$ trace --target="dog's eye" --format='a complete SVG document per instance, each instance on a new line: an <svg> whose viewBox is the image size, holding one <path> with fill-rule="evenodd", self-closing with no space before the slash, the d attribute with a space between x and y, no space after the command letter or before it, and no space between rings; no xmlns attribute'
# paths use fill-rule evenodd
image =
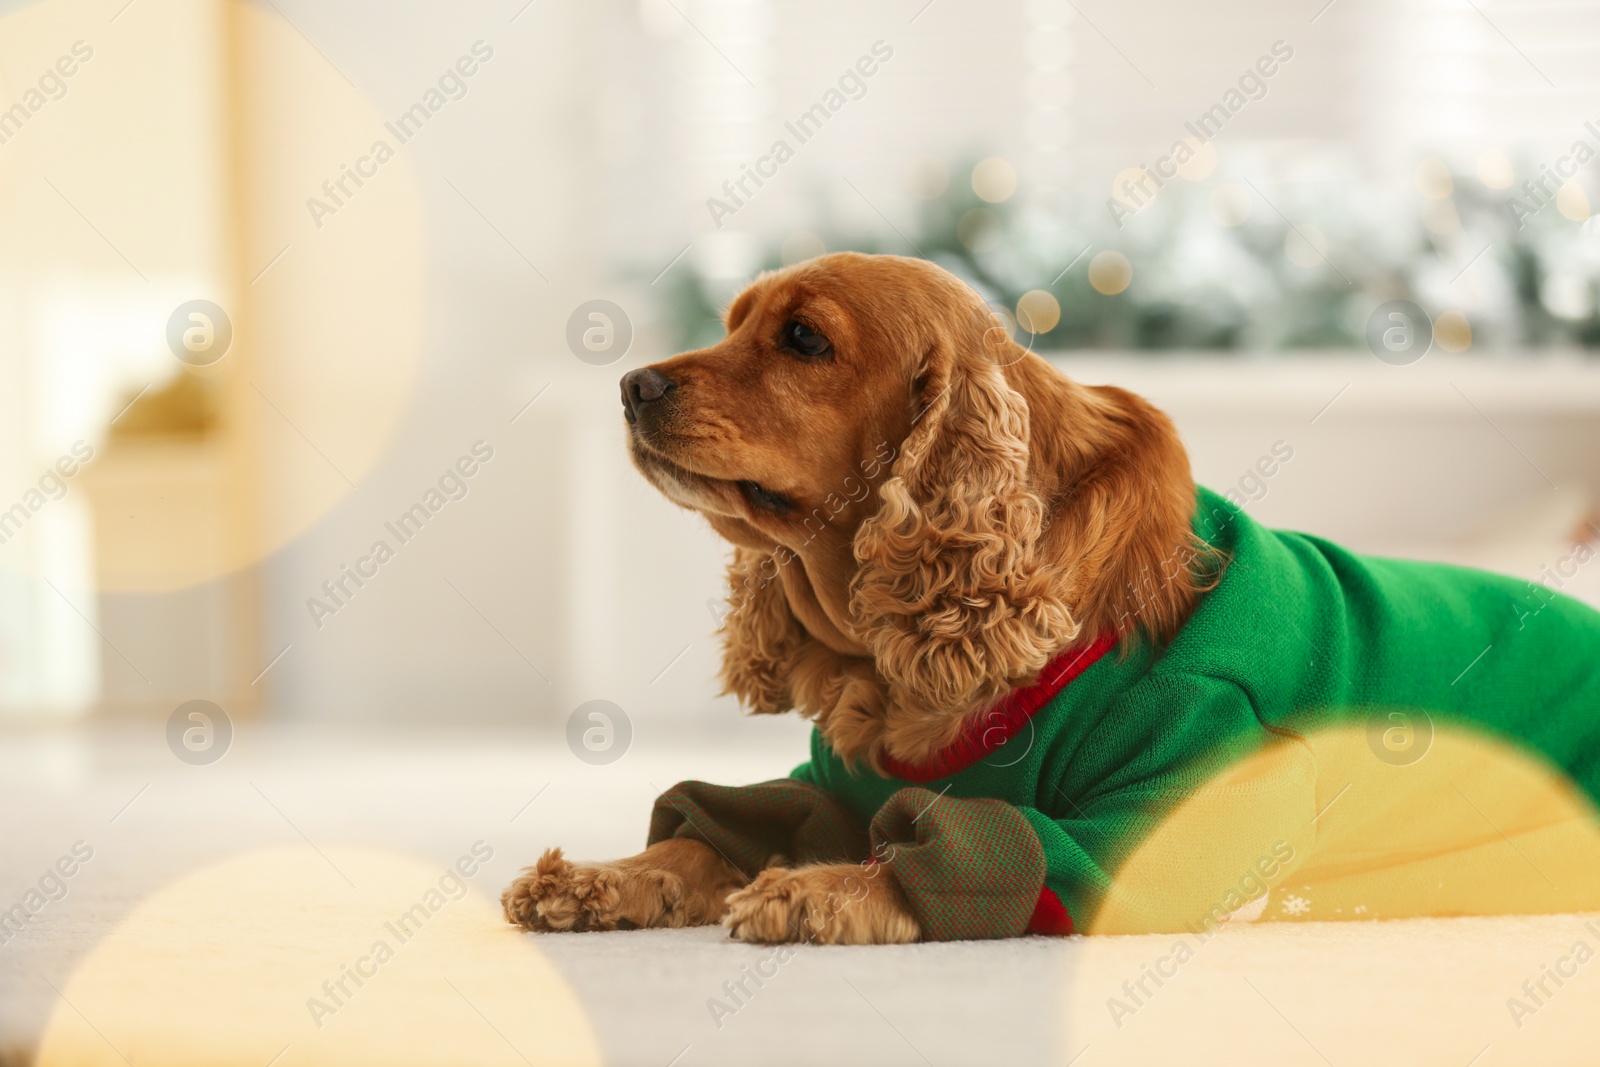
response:
<svg viewBox="0 0 1600 1067"><path fill-rule="evenodd" d="M826 337L812 329L804 323L797 320L790 320L783 329L782 336L784 344L801 357L807 359L822 359L832 352L831 344Z"/></svg>
<svg viewBox="0 0 1600 1067"><path fill-rule="evenodd" d="M777 515L786 515L794 506L789 499L780 493L769 490L752 481L740 481L737 485L753 507Z"/></svg>

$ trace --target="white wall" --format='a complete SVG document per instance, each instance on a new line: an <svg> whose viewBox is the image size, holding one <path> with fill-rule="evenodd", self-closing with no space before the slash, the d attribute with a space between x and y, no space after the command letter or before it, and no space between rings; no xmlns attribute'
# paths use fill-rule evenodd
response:
<svg viewBox="0 0 1600 1067"><path fill-rule="evenodd" d="M380 39L371 5L284 8L386 113L399 110L442 62L480 35L494 44L497 59L412 156L427 233L426 319L415 398L380 464L336 510L265 565L273 606L265 656L293 647L267 680L285 714L336 718L560 721L583 699L612 698L643 723L733 726L728 703L713 696L716 656L708 600L720 594L722 548L697 517L668 505L627 466L614 383L624 370L670 355L666 326L654 318L650 279L687 245L703 263L738 262L735 233L780 235L814 217L820 196L865 227L883 229L878 209L903 226L916 207L905 174L918 159L995 151L1029 165L1058 119L1071 147L1062 179L1100 185L1194 107L1205 107L1280 30L1287 15L1252 4L1198 12L1179 4L1139 19L1113 4L1083 5L1084 13L1152 76L1154 92L1085 21L1056 3L936 4L911 21L921 5L706 3L535 5L510 24L500 8L385 10ZM1375 550L1400 542L1438 543L1544 484L1445 384L1442 359L1397 370L1360 357L1310 360L1291 368L1224 360L1067 359L1063 365L1147 392L1178 418L1203 481L1233 480L1279 437L1293 442L1298 453L1254 510L1268 522L1314 529ZM1372 29L1382 6L1342 0L1323 20L1298 30L1296 62L1231 135L1248 144L1381 160L1397 136L1389 81L1347 92L1358 73L1407 45ZM1522 366L1461 378L1467 393L1553 477L1600 493L1596 441L1593 377L1566 378L1507 410L1507 388L1529 384ZM413 547L322 630L311 626L304 600L390 516L413 500L440 468L479 436L494 443L496 459ZM706 198L880 37L896 55L788 168L719 234L704 211ZM565 316L581 301L602 295L623 304L639 331L628 357L607 368L583 365L564 347ZM1308 420L1347 381L1357 383L1313 426ZM1546 411L1581 396L1580 410L1558 423ZM1071 68L1066 85L1048 79L1055 56ZM509 419L547 384L550 390L513 425ZM1030 40L1063 36L1059 53Z"/></svg>
<svg viewBox="0 0 1600 1067"><path fill-rule="evenodd" d="M251 291L262 387L287 418L252 400L262 497L258 549L235 573L124 605L114 633L159 649L174 675L211 654L191 636L210 587L258 577L267 602L256 670L283 656L258 681L276 711L299 718L560 721L583 699L613 698L642 721L681 721L717 710L709 600L721 590L721 549L700 520L667 504L626 467L615 379L672 351L652 279L674 261L719 266L730 289L746 279L749 248L820 218L822 204L892 245L918 207L906 175L919 160L995 152L1016 161L1030 195L1073 187L1101 194L1114 173L1162 148L1276 38L1291 40L1297 58L1227 134L1229 151L1260 155L1289 176L1317 161L1390 176L1398 198L1437 131L1466 144L1581 125L1595 70L1571 59L1600 38L1573 22L1564 52L1539 23L1528 53L1563 85L1555 97L1494 37L1438 25L1430 5L1339 0L1321 18L1247 0L1205 5L1005 0L1001 3L682 0L454 4L227 0L246 4L253 35L236 74L245 90L243 279L290 247ZM1266 521L1317 529L1361 547L1434 542L1547 487L1506 438L1558 483L1598 493L1594 379L1573 371L1530 376L1523 364L1477 370L1431 357L1406 377L1363 357L1301 360L1294 368L1230 361L1068 359L1064 365L1145 391L1177 416L1204 481L1232 480L1280 437L1298 452L1255 510ZM377 181L321 228L307 218L305 200L480 39L496 50L463 99L451 101ZM771 184L719 232L704 202L880 38L895 55ZM335 616L314 624L307 603L480 438L496 450L463 499L449 505ZM126 152L80 164L109 190L106 210L129 219L134 250L162 245L160 219L182 210L140 190L176 197L171 158L137 167ZM622 303L638 332L628 356L605 368L580 362L563 341L568 313L595 296ZM0 151L9 227L34 217L50 192ZM156 144L183 134L183 115L155 110L122 124L108 145ZM157 28L173 5L139 3L115 26ZM1509 117L1513 98L1549 117L1548 129ZM1494 422L1491 427L1446 387L1454 379ZM91 232L80 251L122 269ZM1355 384L1314 426L1309 419L1347 381ZM1438 117L1460 113L1495 118L1453 126ZM1418 72L1461 69L1458 81ZM86 4L76 16L110 19Z"/></svg>

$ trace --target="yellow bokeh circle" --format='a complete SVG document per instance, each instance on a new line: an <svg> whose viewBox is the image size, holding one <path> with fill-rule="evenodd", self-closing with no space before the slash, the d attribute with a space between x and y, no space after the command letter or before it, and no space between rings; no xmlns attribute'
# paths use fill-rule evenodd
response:
<svg viewBox="0 0 1600 1067"><path fill-rule="evenodd" d="M1088 275L1091 286L1097 291L1106 295L1117 295L1127 289L1132 279L1132 269L1130 261L1123 253L1113 250L1105 250L1095 255L1089 264Z"/></svg>

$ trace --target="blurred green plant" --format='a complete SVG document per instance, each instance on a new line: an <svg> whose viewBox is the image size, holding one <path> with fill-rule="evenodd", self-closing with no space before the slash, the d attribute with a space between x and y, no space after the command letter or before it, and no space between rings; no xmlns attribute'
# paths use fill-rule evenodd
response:
<svg viewBox="0 0 1600 1067"><path fill-rule="evenodd" d="M915 255L939 263L970 283L993 306L1008 309L1019 340L1038 349L1233 350L1262 351L1361 347L1366 318L1379 303L1397 298L1413 299L1435 318L1450 310L1464 317L1472 332L1457 339L1476 348L1600 348L1600 217L1575 222L1551 202L1531 214L1510 209L1514 197L1526 208L1534 203L1519 187L1492 189L1476 176L1452 173L1432 157L1419 167L1416 188L1382 187L1332 174L1314 183L1276 183L1242 174L1191 182L1173 178L1149 198L1125 196L1120 213L1106 203L1081 202L1051 211L1018 198L986 203L965 179L973 166L956 167L941 193L923 202L915 226L903 233L846 229L826 197L818 196L813 231L762 244L758 267L772 270L792 260L825 248ZM727 281L706 277L692 265L675 275L667 306L682 348L702 347L718 339ZM1035 295L1018 316L1019 300L1035 290L1049 295L1059 309L1058 321L1035 336L1024 327L1049 324L1051 303ZM1131 282L1116 290L1116 252L1131 266Z"/></svg>

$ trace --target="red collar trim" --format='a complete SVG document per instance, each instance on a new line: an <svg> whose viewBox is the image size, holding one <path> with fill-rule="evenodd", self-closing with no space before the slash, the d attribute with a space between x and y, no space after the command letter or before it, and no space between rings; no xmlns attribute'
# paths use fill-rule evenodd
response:
<svg viewBox="0 0 1600 1067"><path fill-rule="evenodd" d="M919 784L933 781L958 772L984 759L999 749L1025 726L1035 714L1114 646L1117 640L1115 632L1099 635L1090 645L1064 651L1045 666L1034 684L1011 691L984 714L971 716L955 741L920 764L913 764L887 756L884 761L885 769L895 778Z"/></svg>

